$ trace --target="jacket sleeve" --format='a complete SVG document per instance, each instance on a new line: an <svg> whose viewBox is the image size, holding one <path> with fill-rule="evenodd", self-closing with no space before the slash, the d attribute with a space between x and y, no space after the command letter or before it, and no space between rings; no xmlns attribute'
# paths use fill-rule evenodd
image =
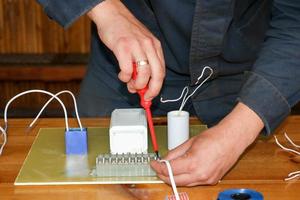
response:
<svg viewBox="0 0 300 200"><path fill-rule="evenodd" d="M265 124L265 132L269 134L279 125L290 112L292 106L296 104L300 99L300 1L290 0L273 0L272 14L270 22L270 26L267 32L262 48L256 61L252 69L252 71L248 72L248 77L240 92L238 100L245 104L258 114Z"/></svg>
<svg viewBox="0 0 300 200"><path fill-rule="evenodd" d="M37 0L43 7L48 17L54 20L58 23L65 28L66 28L71 25L74 21L87 12L92 8L104 0Z"/></svg>

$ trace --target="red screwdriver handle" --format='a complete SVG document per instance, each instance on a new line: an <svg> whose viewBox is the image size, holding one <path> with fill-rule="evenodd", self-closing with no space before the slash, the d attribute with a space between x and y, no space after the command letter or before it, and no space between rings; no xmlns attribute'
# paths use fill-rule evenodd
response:
<svg viewBox="0 0 300 200"><path fill-rule="evenodd" d="M146 85L145 88L138 90L137 93L139 94L140 98L140 103L143 108L146 109L150 108L152 103L151 101L146 101L144 98L144 96L148 89L148 85ZM137 79L137 66L136 62L133 62L133 68L132 79L135 80Z"/></svg>

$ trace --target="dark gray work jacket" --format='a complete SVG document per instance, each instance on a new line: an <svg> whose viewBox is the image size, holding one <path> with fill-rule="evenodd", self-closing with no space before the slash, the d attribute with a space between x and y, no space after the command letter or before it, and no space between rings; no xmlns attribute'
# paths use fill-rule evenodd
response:
<svg viewBox="0 0 300 200"><path fill-rule="evenodd" d="M270 134L289 113L292 106L299 102L300 95L300 1L290 0L196 0L191 40L188 81L191 88L195 84L204 67L209 66L213 68L214 72L213 76L192 99L193 107L199 117L205 122L211 125L216 123L232 110L233 106L239 101L244 103L260 116L265 125L265 133ZM68 26L79 17L102 0L39 0L48 15L64 27ZM94 26L92 41L92 53L87 76L94 76L99 79L105 80L108 87L111 80L117 80L117 67L110 71L111 63L117 64L110 52L99 40ZM123 0L124 4L159 38L164 42L155 24L150 12L141 9L145 1L137 0ZM165 85L172 84L172 78L179 76L173 68L168 65L168 54L166 60L168 69ZM170 89L166 86L162 91L162 95L174 97L175 90ZM92 90L98 90L85 80L82 90L88 86ZM180 94L182 87L176 86L178 89L175 96ZM130 97L121 97L125 100L132 101ZM125 87L118 85L123 91ZM96 109L94 104L90 110ZM108 67L96 67L100 65ZM187 77L183 73L181 77ZM183 81L182 86L187 83Z"/></svg>

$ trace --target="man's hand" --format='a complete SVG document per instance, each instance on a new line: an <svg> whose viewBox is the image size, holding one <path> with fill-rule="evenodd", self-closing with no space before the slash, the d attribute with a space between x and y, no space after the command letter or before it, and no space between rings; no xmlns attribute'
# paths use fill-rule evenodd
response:
<svg viewBox="0 0 300 200"><path fill-rule="evenodd" d="M138 89L142 89L149 83L149 87L148 91L145 95L145 99L150 100L159 94L165 74L165 66L163 53L160 42L141 22L137 20L123 4L120 0L106 0L99 4L90 11L88 15L95 23L97 26L99 37L108 48L112 50L119 63L120 71L118 78L127 84L128 90L133 93ZM143 66L138 68L138 73L136 81L132 80L132 62L141 61L144 60L148 60L150 65Z"/></svg>
<svg viewBox="0 0 300 200"><path fill-rule="evenodd" d="M255 113L245 105L241 103L239 103L232 112L217 125L192 138L175 149L169 152L165 159L169 160L173 170L175 182L179 185L182 186L209 185L216 184L235 163L243 152L255 139L264 126L263 122L256 113ZM167 183L170 183L168 172L165 164L154 161L150 164L161 179Z"/></svg>

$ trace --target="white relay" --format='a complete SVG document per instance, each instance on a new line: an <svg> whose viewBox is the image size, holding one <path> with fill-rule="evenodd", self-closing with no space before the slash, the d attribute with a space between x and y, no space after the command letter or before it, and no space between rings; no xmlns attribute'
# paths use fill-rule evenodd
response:
<svg viewBox="0 0 300 200"><path fill-rule="evenodd" d="M116 109L112 112L109 132L110 136L110 148L111 154L134 153L147 153L148 149L147 125L147 120L145 115L145 111L139 108L137 109Z"/></svg>

